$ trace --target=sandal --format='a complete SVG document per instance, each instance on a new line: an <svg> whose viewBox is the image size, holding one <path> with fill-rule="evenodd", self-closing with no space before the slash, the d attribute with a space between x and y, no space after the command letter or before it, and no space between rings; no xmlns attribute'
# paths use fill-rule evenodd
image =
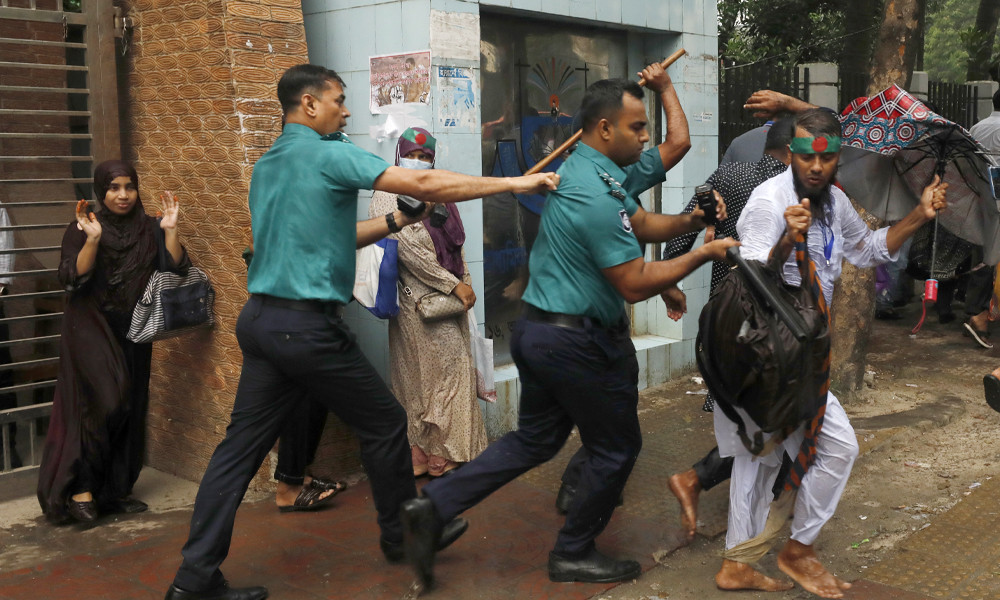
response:
<svg viewBox="0 0 1000 600"><path fill-rule="evenodd" d="M317 488L323 491L333 490L335 495L347 489L347 484L343 481L334 481L317 477L313 477L309 485L309 486Z"/></svg>
<svg viewBox="0 0 1000 600"><path fill-rule="evenodd" d="M990 373L989 375L984 376L983 382L984 384L985 397L987 404L996 411L1000 412L1000 379Z"/></svg>
<svg viewBox="0 0 1000 600"><path fill-rule="evenodd" d="M330 502L342 489L346 489L346 485L339 489L336 489L326 497L322 498L320 496L329 490L321 488L315 484L315 479L308 485L304 486L297 496L293 504L286 506L279 506L279 512L284 513L302 511L312 511L317 510Z"/></svg>
<svg viewBox="0 0 1000 600"><path fill-rule="evenodd" d="M972 325L970 321L966 321L963 325L967 335L969 335L982 347L986 349L991 349L995 346L989 341L989 332L984 330L978 330Z"/></svg>

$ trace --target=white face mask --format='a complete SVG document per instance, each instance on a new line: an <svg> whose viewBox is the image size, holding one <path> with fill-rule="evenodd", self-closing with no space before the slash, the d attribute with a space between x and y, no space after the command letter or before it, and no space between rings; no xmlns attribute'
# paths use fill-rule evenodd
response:
<svg viewBox="0 0 1000 600"><path fill-rule="evenodd" d="M433 163L423 161L418 159L400 158L399 161L399 166L403 168L421 170L433 168Z"/></svg>

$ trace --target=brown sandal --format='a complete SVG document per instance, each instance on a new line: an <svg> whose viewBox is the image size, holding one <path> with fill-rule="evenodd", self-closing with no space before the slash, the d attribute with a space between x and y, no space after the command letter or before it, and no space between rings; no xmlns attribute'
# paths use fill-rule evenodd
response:
<svg viewBox="0 0 1000 600"><path fill-rule="evenodd" d="M320 485L332 483L325 481L317 485L315 477L312 482L308 485L303 486L292 505L278 507L280 512L284 513L302 511L314 511L320 509L331 501L341 490L346 489L346 485L341 482L333 482L334 486L341 486L332 488L332 493L325 497L321 498L323 494L331 489L325 489Z"/></svg>

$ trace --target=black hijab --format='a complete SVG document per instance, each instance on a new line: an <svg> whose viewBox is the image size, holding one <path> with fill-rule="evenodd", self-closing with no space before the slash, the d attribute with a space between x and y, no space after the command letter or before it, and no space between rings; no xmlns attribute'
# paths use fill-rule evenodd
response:
<svg viewBox="0 0 1000 600"><path fill-rule="evenodd" d="M157 251L157 239L155 229L155 220L146 215L141 198L137 197L136 203L128 214L116 215L105 206L104 202L108 189L115 178L123 176L129 177L137 189L139 184L138 176L133 166L120 160L110 160L97 165L94 175L94 186L97 202L96 218L101 223L102 231L99 248L99 267L110 292L112 303L119 309L130 309L141 292L154 268Z"/></svg>

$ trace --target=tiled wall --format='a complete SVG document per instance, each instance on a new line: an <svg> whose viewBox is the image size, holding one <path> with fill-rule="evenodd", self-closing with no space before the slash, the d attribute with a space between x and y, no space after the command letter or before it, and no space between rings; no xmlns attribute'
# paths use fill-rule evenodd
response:
<svg viewBox="0 0 1000 600"><path fill-rule="evenodd" d="M347 83L348 106L353 112L347 130L355 143L390 160L394 154L394 139L378 143L368 135L370 127L385 123L385 115L371 115L368 109L368 58L373 55L432 49L432 64L479 68L478 58L446 56L433 31L430 14L446 13L480 14L480 10L527 11L530 17L564 21L587 20L586 25L628 29L628 64L630 72L637 72L651 59L667 56L682 46L689 53L670 70L689 121L693 146L686 158L669 173L663 188L663 211L679 213L695 189L717 166L717 119L716 4L708 0L667 1L663 0L343 0L333 3L323 0L303 0L302 4L310 60L338 71ZM678 324L669 320L659 298L636 305L632 314L636 332L648 335L636 340L644 366L640 386L655 385L692 366L697 317L708 295L710 268L706 266L685 280L682 286L688 297L689 314ZM439 140L439 167L475 175L481 174L481 152L479 134L448 134L434 129L434 105L417 109L413 115L431 124L428 128ZM358 333L365 352L381 372L388 373L386 324L355 308L349 311L350 324ZM466 252L477 295L482 299L482 214L479 200L460 205L467 232ZM491 435L510 427L512 414L516 416L516 380L497 386L501 401L485 409L487 423L503 424L490 431ZM500 381L516 372L512 367L497 371ZM367 218L367 201L359 202L359 218ZM479 304L475 310L479 324L485 320Z"/></svg>

